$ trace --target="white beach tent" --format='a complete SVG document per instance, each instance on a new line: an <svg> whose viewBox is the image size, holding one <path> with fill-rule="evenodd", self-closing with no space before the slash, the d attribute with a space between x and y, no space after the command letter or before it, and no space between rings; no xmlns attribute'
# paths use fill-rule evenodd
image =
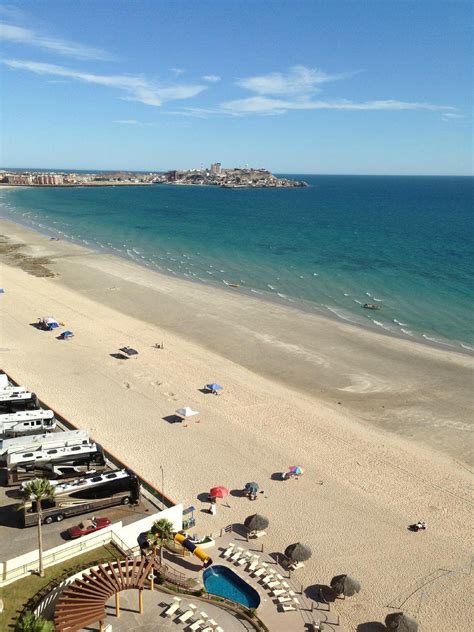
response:
<svg viewBox="0 0 474 632"><path fill-rule="evenodd" d="M194 410L187 406L187 407L180 408L175 411L178 415L184 418L188 418L199 414L198 411L194 411Z"/></svg>

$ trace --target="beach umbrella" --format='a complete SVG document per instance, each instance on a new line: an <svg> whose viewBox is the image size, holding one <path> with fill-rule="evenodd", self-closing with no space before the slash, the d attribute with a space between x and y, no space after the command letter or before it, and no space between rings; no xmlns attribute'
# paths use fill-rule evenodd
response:
<svg viewBox="0 0 474 632"><path fill-rule="evenodd" d="M301 475L304 473L304 469L303 466L295 465L297 466L289 466L289 471L296 475Z"/></svg>
<svg viewBox="0 0 474 632"><path fill-rule="evenodd" d="M200 414L196 411L195 411L189 407L184 407L176 410L175 412L182 417L187 418L194 416L198 414Z"/></svg>
<svg viewBox="0 0 474 632"><path fill-rule="evenodd" d="M245 490L250 493L256 493L259 491L259 487L258 483L254 482L249 482L245 484Z"/></svg>
<svg viewBox="0 0 474 632"><path fill-rule="evenodd" d="M262 531L269 526L269 520L265 516L257 514L249 516L244 520L244 524L246 528L250 531Z"/></svg>
<svg viewBox="0 0 474 632"><path fill-rule="evenodd" d="M208 390L215 391L223 390L223 387L216 383L209 383L211 384L206 384L206 387Z"/></svg>
<svg viewBox="0 0 474 632"><path fill-rule="evenodd" d="M210 498L220 498L222 499L229 495L229 491L226 487L222 486L212 487L209 493Z"/></svg>
<svg viewBox="0 0 474 632"><path fill-rule="evenodd" d="M311 549L307 546L300 543L296 543L288 546L285 550L285 556L289 559L294 562L303 562L307 560L311 557L312 553Z"/></svg>
<svg viewBox="0 0 474 632"><path fill-rule="evenodd" d="M337 595L352 596L360 591L361 587L360 583L358 581L347 575L337 575L331 580L330 585Z"/></svg>
<svg viewBox="0 0 474 632"><path fill-rule="evenodd" d="M392 632L418 632L418 623L412 618L406 614L402 612L398 612L396 613L392 613L388 615L385 620L385 624L388 630Z"/></svg>

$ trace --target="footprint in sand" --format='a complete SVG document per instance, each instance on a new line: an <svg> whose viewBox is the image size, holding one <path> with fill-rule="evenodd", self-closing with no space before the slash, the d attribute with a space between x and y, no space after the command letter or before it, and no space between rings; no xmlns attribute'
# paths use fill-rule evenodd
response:
<svg viewBox="0 0 474 632"><path fill-rule="evenodd" d="M130 389L131 387L130 383L126 382L124 382L123 385L126 389Z"/></svg>
<svg viewBox="0 0 474 632"><path fill-rule="evenodd" d="M151 384L149 385L157 387L162 385L162 382L157 381L153 381L149 383Z"/></svg>

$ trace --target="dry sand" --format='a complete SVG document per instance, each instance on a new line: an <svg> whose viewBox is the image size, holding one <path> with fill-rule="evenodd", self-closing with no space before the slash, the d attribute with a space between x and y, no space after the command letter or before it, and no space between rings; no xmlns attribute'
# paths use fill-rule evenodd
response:
<svg viewBox="0 0 474 632"><path fill-rule="evenodd" d="M125 261L62 242L57 242L7 222L0 222L0 232L9 238L0 248L2 260L1 284L7 292L0 296L2 368L81 427L89 429L96 439L160 488L162 464L166 493L177 500L197 506L197 532L208 533L257 511L271 519L264 549L279 552L294 541L310 544L314 556L296 576L304 585L327 584L334 574L349 573L360 580L364 589L358 596L337 604L342 630L371 630L357 625L382 619L397 607L414 614L424 632L463 632L470 628L470 532L472 499L470 491L472 444L470 430L472 358L381 335L226 291L165 277ZM257 480L264 491L255 503L231 496L229 508L220 505L216 517L205 514L199 496L216 484L239 490L249 480ZM53 315L75 333L75 339L64 342L29 325L42 315ZM200 423L172 424L163 419L186 404L200 412ZM282 482L271 478L291 464L303 464L307 470L301 480ZM220 398L203 394L199 389L208 381L217 381L226 388ZM111 356L124 344L139 349L139 357L121 361ZM428 531L416 534L407 531L407 525L419 519L427 520ZM163 341L165 350L153 348Z"/></svg>

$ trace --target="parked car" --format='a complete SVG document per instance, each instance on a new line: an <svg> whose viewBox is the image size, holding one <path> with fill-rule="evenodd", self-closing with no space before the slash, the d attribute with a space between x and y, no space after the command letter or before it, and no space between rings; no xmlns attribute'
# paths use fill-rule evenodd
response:
<svg viewBox="0 0 474 632"><path fill-rule="evenodd" d="M87 519L83 521L76 526L71 527L66 531L71 539L79 538L80 537L107 527L107 526L111 525L111 520L105 517L94 517L91 519Z"/></svg>

